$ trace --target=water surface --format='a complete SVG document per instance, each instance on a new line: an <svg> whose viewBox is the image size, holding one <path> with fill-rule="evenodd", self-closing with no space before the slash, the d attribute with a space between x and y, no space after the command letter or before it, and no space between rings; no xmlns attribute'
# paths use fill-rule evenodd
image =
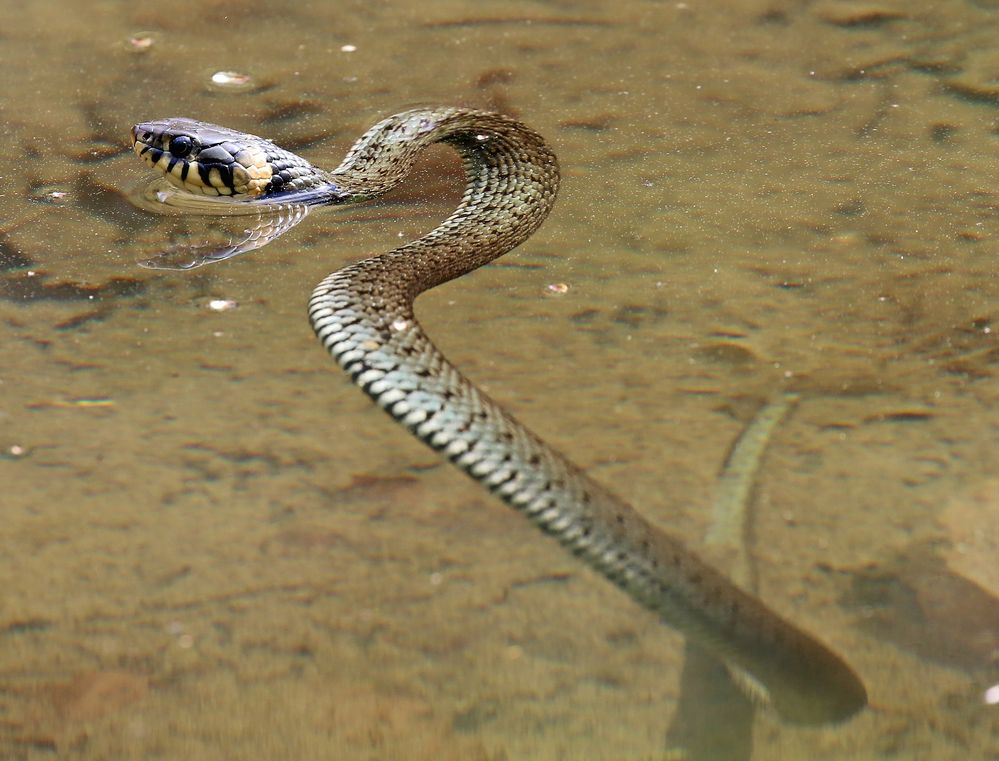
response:
<svg viewBox="0 0 999 761"><path fill-rule="evenodd" d="M680 694L683 641L399 429L343 378L309 331L304 302L327 271L430 229L454 205L461 173L446 150L434 154L393 202L349 213L317 213L265 250L185 274L143 270L135 265L179 236L204 237L206 222L169 219L135 209L127 199L149 176L124 145L135 121L184 114L265 135L331 168L370 123L413 104L446 103L495 108L517 115L552 140L564 168L563 190L553 216L527 244L492 267L422 298L420 318L456 364L547 439L661 525L702 546L719 471L731 444L762 404L789 390L801 399L774 434L754 492L752 544L762 598L840 652L865 679L873 705L845 726L794 730L759 711L746 759L999 758L997 709L982 697L997 678L996 551L999 499L995 362L999 67L994 3L579 2L271 3L72 4L53 0L0 8L3 141L0 158L0 757L16 759L661 759ZM218 70L250 75L243 89L212 85Z"/></svg>

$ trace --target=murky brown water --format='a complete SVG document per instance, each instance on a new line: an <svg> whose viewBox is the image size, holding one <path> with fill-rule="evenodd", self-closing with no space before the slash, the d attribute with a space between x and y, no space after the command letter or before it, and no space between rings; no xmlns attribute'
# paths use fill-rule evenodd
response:
<svg viewBox="0 0 999 761"><path fill-rule="evenodd" d="M149 176L123 145L131 123L181 113L267 135L329 167L375 119L416 103L456 103L510 110L552 139L566 174L558 207L538 235L498 265L424 297L419 308L427 328L456 363L531 426L655 520L700 545L720 467L732 442L762 403L786 389L803 397L773 439L755 493L752 534L762 597L831 644L863 674L873 706L845 726L793 730L758 712L752 759L999 759L999 709L983 699L997 675L999 472L996 361L999 27L995 3L590 2L242 4L177 0L169 4L35 2L1 7L0 301L0 759L660 759L679 694L682 641L400 430L342 377L311 335L303 307L314 284L332 268L427 230L449 210L461 178L445 152L432 159L399 202L346 215L321 211L264 251L184 274L136 268L183 223L135 210L125 197ZM256 84L241 91L211 87L217 70L248 72ZM212 298L235 300L237 309L211 312ZM153 44L141 52L128 39L143 32Z"/></svg>

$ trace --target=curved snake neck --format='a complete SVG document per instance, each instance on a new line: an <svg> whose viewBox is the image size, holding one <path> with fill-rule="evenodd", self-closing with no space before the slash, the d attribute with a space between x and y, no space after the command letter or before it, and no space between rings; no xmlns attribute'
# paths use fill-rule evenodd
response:
<svg viewBox="0 0 999 761"><path fill-rule="evenodd" d="M560 181L556 157L539 135L518 122L500 115L457 108L411 110L385 119L363 135L334 172L320 174L328 204L379 195L401 182L424 147L440 141L456 148L465 163L466 187L461 203L443 223L422 238L330 274L315 288L307 310L316 336L355 383L396 420L650 610L713 653L748 673L764 686L774 707L787 721L808 724L842 721L866 705L865 688L850 668L823 644L791 625L691 552L677 539L648 523L638 512L595 482L516 420L471 383L439 352L414 317L413 301L420 293L486 264L526 240L549 215Z"/></svg>

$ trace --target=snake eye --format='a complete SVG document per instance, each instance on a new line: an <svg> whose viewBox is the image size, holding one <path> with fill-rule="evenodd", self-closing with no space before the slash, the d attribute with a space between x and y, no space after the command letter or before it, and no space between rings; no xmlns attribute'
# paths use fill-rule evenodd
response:
<svg viewBox="0 0 999 761"><path fill-rule="evenodd" d="M174 156L178 158L183 158L190 154L193 149L194 144L191 138L185 135L177 135L171 139L169 146L169 152Z"/></svg>

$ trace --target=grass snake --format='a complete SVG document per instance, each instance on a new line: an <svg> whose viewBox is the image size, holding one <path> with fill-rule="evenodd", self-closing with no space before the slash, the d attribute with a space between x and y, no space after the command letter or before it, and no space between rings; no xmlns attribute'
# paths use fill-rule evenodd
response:
<svg viewBox="0 0 999 761"><path fill-rule="evenodd" d="M529 430L462 375L433 344L414 317L413 302L420 293L479 268L524 242L550 213L560 184L557 159L542 137L519 122L502 115L461 108L441 107L411 110L388 117L369 129L352 147L339 167L327 172L261 138L189 119L177 118L139 124L132 129L134 151L180 190L205 196L225 196L244 203L343 204L380 196L404 179L423 150L434 142L455 147L463 161L467 182L461 202L446 220L422 238L331 273L314 289L308 308L311 325L322 344L359 387L406 429L440 453L670 625L761 685L783 720L803 725L842 721L866 706L866 689L849 666L821 642L791 624L697 556L677 538L655 526Z"/></svg>

